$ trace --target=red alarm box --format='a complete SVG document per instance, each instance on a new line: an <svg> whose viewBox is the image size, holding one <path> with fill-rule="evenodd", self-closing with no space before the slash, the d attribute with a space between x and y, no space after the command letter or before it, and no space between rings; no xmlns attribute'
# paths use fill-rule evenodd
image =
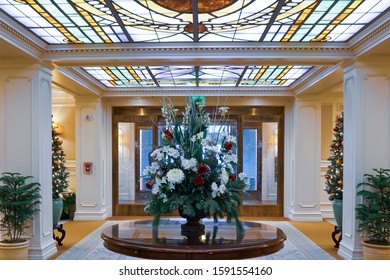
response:
<svg viewBox="0 0 390 280"><path fill-rule="evenodd" d="M84 162L83 165L83 172L86 174L91 174L92 172L92 166L93 166L92 162Z"/></svg>

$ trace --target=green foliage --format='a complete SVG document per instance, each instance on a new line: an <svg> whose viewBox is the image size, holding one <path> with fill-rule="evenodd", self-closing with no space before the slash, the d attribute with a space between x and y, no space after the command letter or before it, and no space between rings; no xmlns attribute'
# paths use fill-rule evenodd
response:
<svg viewBox="0 0 390 280"><path fill-rule="evenodd" d="M74 205L76 202L76 193L74 192L71 192L64 194L62 200L63 198L63 211L67 214L69 214L69 206Z"/></svg>
<svg viewBox="0 0 390 280"><path fill-rule="evenodd" d="M333 201L335 199L342 199L343 195L343 113L338 116L336 120L336 124L333 130L334 137L330 147L331 151L331 155L329 159L327 159L331 162L325 175L326 180L324 189L329 195L329 200Z"/></svg>
<svg viewBox="0 0 390 280"><path fill-rule="evenodd" d="M26 182L33 178L32 176L23 176L18 173L11 173L7 172L2 174L0 178L1 185L0 186L0 212L3 215L0 221L0 230L5 232L5 234L8 238L7 242L16 243L22 241L22 236L27 228L29 227L29 222L36 216L39 211L39 206L41 197L40 194L40 184L36 182Z"/></svg>
<svg viewBox="0 0 390 280"><path fill-rule="evenodd" d="M66 171L65 162L65 154L63 150L62 145L63 141L60 139L59 134L56 129L54 125L52 125L52 199L60 198L63 193L67 192L68 188L68 180L69 172Z"/></svg>
<svg viewBox="0 0 390 280"><path fill-rule="evenodd" d="M357 186L361 190L356 194L362 198L362 203L357 205L356 209L356 218L359 223L359 230L365 234L365 240L369 243L380 245L390 245L390 169L373 169L376 174L365 174L366 181L361 183ZM362 187L368 187L368 189Z"/></svg>

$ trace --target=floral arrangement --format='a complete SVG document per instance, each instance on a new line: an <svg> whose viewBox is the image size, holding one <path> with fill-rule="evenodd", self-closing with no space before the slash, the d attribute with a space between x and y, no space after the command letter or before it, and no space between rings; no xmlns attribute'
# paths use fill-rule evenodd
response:
<svg viewBox="0 0 390 280"><path fill-rule="evenodd" d="M189 98L182 116L178 116L178 110L171 104L164 103L161 111L166 123L165 128L162 132L162 145L156 148L151 154L152 163L144 170L143 174L152 178L146 182L146 187L151 189L152 196L145 206L145 213L154 215L154 225L158 224L161 214L168 214L172 211L178 209L187 216L194 217L196 212L204 212L207 217L221 218L225 215L228 222L233 218L238 226L242 227L241 223L238 218L238 206L242 203L241 194L247 190L250 184L249 179L244 173L236 174L234 168L237 164L237 155L233 152L236 145L236 137L229 135L225 130L226 126L221 125L217 133L212 133L213 137L208 134L208 128L211 122L210 115L205 109L205 103L203 98ZM226 122L226 115L229 109L228 107L219 107L216 115L219 124Z"/></svg>

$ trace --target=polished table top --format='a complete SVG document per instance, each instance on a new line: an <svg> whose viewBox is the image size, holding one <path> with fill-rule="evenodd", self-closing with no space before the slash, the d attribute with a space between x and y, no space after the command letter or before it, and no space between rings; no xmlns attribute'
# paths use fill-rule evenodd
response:
<svg viewBox="0 0 390 280"><path fill-rule="evenodd" d="M152 221L146 220L123 222L112 226L103 231L101 236L104 241L104 246L108 249L118 253L135 257L151 259L240 259L251 258L271 254L280 250L286 237L285 233L281 230L272 226L254 222L243 222L245 233L243 234L238 231L235 223L228 223L224 220L219 220L217 224L211 219L203 219L201 223L205 226L203 232L197 236L183 236L181 226L187 222L183 219L174 219L162 219L157 227L152 227Z"/></svg>

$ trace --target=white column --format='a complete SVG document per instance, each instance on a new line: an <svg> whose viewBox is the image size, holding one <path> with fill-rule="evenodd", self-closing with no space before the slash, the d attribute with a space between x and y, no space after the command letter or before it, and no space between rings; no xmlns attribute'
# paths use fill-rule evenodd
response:
<svg viewBox="0 0 390 280"><path fill-rule="evenodd" d="M78 97L76 100L76 183L77 187L75 220L103 220L108 216L107 207L107 170L112 168L107 163L107 153L105 131L106 124L105 120L104 107L101 99L94 97ZM92 163L90 172L86 172L85 163Z"/></svg>
<svg viewBox="0 0 390 280"><path fill-rule="evenodd" d="M0 172L18 172L24 175L32 175L35 181L41 183L41 191L42 201L39 215L33 221L28 234L30 238L29 259L47 259L58 251L53 238L52 220L51 153L51 69L37 65L23 65L15 63L0 66Z"/></svg>
<svg viewBox="0 0 390 280"><path fill-rule="evenodd" d="M291 154L291 176L286 179L291 181L289 194L290 208L288 215L290 219L298 221L322 221L320 206L320 194L318 188L320 184L320 150L321 132L320 128L321 112L320 102L314 101L296 100L294 105L293 120L293 125L292 140L293 142Z"/></svg>
<svg viewBox="0 0 390 280"><path fill-rule="evenodd" d="M357 184L363 181L365 173L373 173L372 168L390 168L390 83L389 79L390 71L390 66L377 66L357 64L345 68L344 74L344 160L343 175L344 179L342 240L338 254L346 259L362 259L362 249L360 233L357 230L357 223L355 217L355 208L357 203L356 188Z"/></svg>

